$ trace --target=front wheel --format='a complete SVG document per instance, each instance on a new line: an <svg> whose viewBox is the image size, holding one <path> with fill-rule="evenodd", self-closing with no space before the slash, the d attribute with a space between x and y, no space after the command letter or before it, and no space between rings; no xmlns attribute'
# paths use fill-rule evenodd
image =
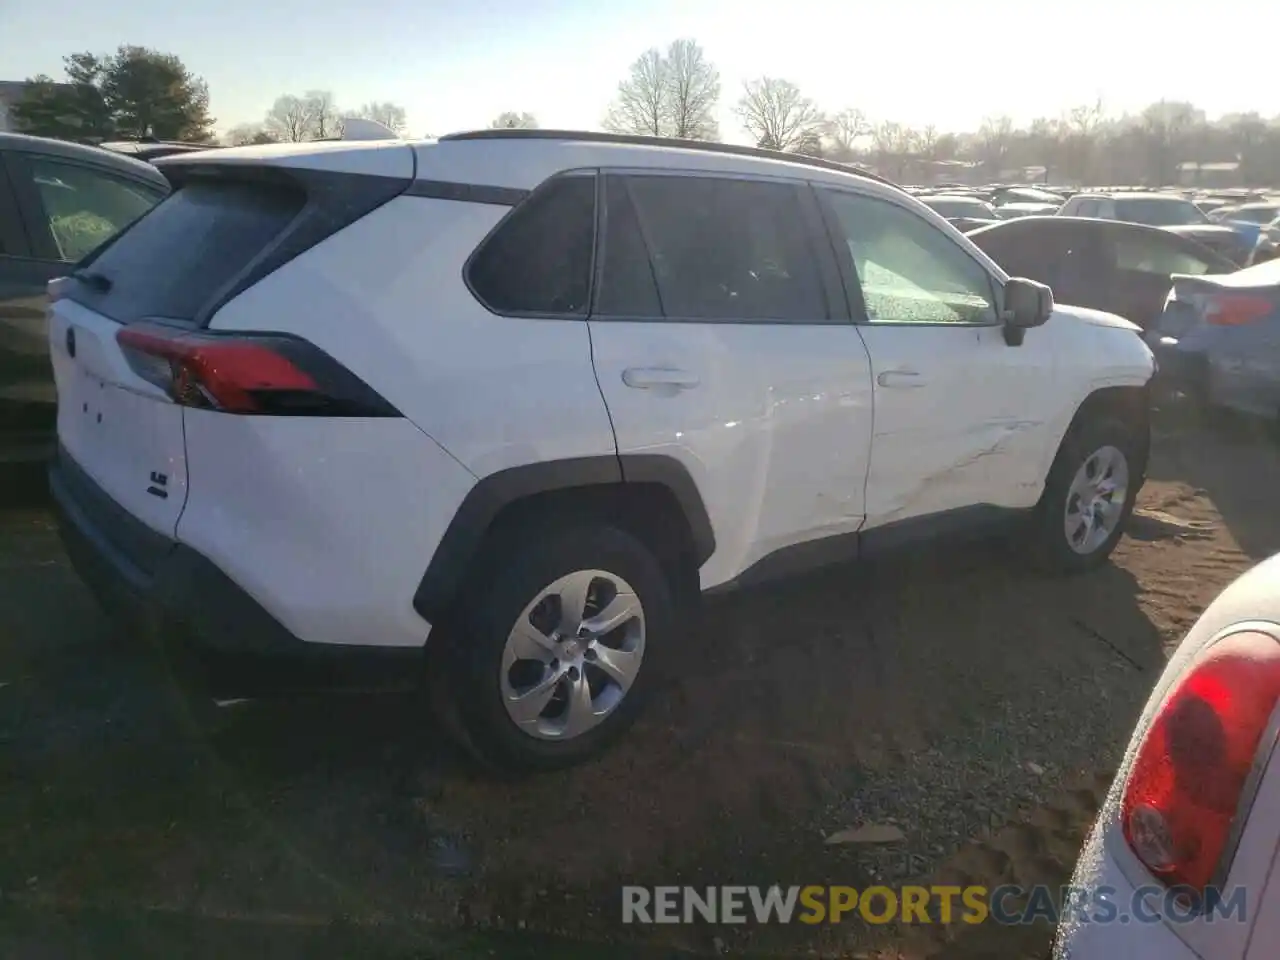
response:
<svg viewBox="0 0 1280 960"><path fill-rule="evenodd" d="M1133 508L1145 471L1144 449L1133 429L1118 421L1105 419L1082 423L1068 434L1050 471L1033 526L1032 547L1040 566L1062 572L1081 571L1105 562L1119 540Z"/></svg>

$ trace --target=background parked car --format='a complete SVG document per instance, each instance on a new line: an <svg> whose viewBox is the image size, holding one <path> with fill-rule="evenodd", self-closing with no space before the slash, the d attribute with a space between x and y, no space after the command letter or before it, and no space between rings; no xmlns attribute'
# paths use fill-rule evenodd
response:
<svg viewBox="0 0 1280 960"><path fill-rule="evenodd" d="M963 231L998 221L999 215L992 205L976 197L957 194L939 194L920 197L921 201L944 217L959 229Z"/></svg>
<svg viewBox="0 0 1280 960"><path fill-rule="evenodd" d="M1003 204L996 209L1000 219L1007 220L1030 216L1050 216L1055 215L1061 204L1032 202L1012 202Z"/></svg>
<svg viewBox="0 0 1280 960"><path fill-rule="evenodd" d="M1108 795L1079 858L1071 886L1098 892L1107 903L1092 901L1101 916L1114 907L1121 922L1088 922L1077 915L1068 917L1060 929L1053 956L1059 960L1107 960L1122 957L1146 960L1240 960L1275 956L1280 897L1274 877L1280 833L1275 707L1280 700L1280 556L1271 557L1239 578L1213 601L1173 652L1144 709ZM1211 886L1228 898L1232 889L1245 892L1244 910L1229 916L1205 896ZM1187 893L1180 910L1172 894L1180 889Z"/></svg>
<svg viewBox="0 0 1280 960"><path fill-rule="evenodd" d="M992 193L992 203L998 207L1013 203L1026 203L1051 204L1056 207L1061 206L1065 198L1060 194L1043 189L1025 186L1010 186L995 189Z"/></svg>
<svg viewBox="0 0 1280 960"><path fill-rule="evenodd" d="M1280 421L1280 259L1222 276L1174 276L1168 302L1145 336L1160 364L1159 380L1169 387L1188 393L1210 407L1220 408Z"/></svg>
<svg viewBox="0 0 1280 960"><path fill-rule="evenodd" d="M1066 217L1086 217L1125 221L1159 227L1193 239L1227 257L1240 267L1248 264L1253 254L1254 242L1246 239L1230 227L1214 224L1201 209L1189 200L1173 193L1127 192L1089 192L1078 194L1065 203L1057 214Z"/></svg>
<svg viewBox="0 0 1280 960"><path fill-rule="evenodd" d="M183 153L215 149L218 145L171 141L162 141L150 138L148 139L103 142L99 146L103 149L149 162L160 157Z"/></svg>
<svg viewBox="0 0 1280 960"><path fill-rule="evenodd" d="M1155 228L1126 222L1052 216L1021 218L970 231L967 236L1009 273L1049 284L1059 302L1113 312L1145 328L1161 314L1173 274L1200 275L1235 271L1233 262L1186 237Z"/></svg>
<svg viewBox="0 0 1280 960"><path fill-rule="evenodd" d="M99 148L16 134L0 134L0 461L39 459L49 452L53 438L55 396L44 318L46 284L159 202L169 191L165 177L149 164Z"/></svg>

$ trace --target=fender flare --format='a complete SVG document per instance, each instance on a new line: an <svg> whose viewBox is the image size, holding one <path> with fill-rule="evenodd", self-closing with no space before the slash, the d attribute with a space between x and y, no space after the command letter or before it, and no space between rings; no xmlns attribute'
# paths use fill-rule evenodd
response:
<svg viewBox="0 0 1280 960"><path fill-rule="evenodd" d="M465 497L436 548L412 600L414 609L429 623L435 623L448 611L496 517L511 504L535 495L577 488L651 483L666 488L678 505L691 532L697 566L701 566L715 552L715 535L706 507L696 484L686 467L672 456L652 454L629 454L583 457L533 463L504 469L480 479Z"/></svg>

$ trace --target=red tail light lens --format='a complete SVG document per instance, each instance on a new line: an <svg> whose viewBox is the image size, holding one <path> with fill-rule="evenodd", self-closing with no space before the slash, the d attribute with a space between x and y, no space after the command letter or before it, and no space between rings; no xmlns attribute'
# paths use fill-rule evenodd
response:
<svg viewBox="0 0 1280 960"><path fill-rule="evenodd" d="M189 331L152 324L122 326L115 337L135 374L164 390L177 404L235 414L371 417L400 416L399 412L355 375L317 347L299 338L281 335L229 335Z"/></svg>
<svg viewBox="0 0 1280 960"><path fill-rule="evenodd" d="M1228 636L1210 646L1175 684L1144 737L1132 766L1121 802L1122 829L1128 845L1149 870L1169 887L1184 885L1203 891L1228 867L1233 851L1228 848L1233 824L1253 800L1245 792L1256 763L1265 762L1273 743L1263 741L1280 695L1280 642L1265 632L1245 631Z"/></svg>
<svg viewBox="0 0 1280 960"><path fill-rule="evenodd" d="M1208 300L1205 306L1205 318L1210 325L1225 326L1236 326L1248 324L1267 316L1274 308L1272 303L1268 298L1238 294L1224 294L1214 296Z"/></svg>

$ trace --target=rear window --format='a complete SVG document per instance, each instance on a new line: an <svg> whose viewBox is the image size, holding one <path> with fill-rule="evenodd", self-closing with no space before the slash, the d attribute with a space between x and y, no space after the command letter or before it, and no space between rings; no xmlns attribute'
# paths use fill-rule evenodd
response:
<svg viewBox="0 0 1280 960"><path fill-rule="evenodd" d="M82 283L73 294L76 300L124 324L149 317L194 324L201 310L279 236L305 205L305 193L285 186L221 181L195 181L172 194L95 256L85 268L110 280L110 288L99 292Z"/></svg>

